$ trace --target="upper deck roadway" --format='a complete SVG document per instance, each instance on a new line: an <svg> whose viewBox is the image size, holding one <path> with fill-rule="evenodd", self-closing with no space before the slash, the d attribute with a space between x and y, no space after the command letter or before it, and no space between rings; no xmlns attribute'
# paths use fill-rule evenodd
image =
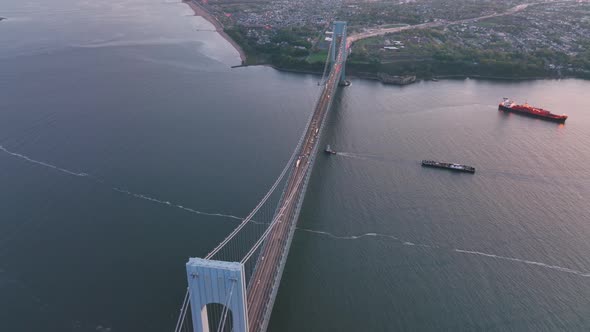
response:
<svg viewBox="0 0 590 332"><path fill-rule="evenodd" d="M277 223L268 235L264 245L261 250L255 270L250 280L247 293L249 332L257 332L265 329L267 322L274 300L273 289L279 286L280 278L289 247L288 242L297 220L299 206L304 194L306 178L313 165L313 155L317 150L322 125L331 104L331 100L340 80L340 75L345 56L340 52L324 86L315 108L314 112L298 154L295 167L287 180L287 186L277 210L282 212ZM346 53L349 45L346 45Z"/></svg>

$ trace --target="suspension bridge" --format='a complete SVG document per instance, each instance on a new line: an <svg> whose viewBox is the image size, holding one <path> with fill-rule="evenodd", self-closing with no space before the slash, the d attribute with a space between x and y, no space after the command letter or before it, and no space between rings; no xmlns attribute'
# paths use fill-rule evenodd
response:
<svg viewBox="0 0 590 332"><path fill-rule="evenodd" d="M321 134L337 87L350 84L345 80L345 64L350 45L347 39L346 22L336 21L333 25L333 32L323 73L320 83L321 90L313 111L295 149L285 167L269 190L252 211L227 237L204 258L190 258L186 266L188 286L177 323L175 331L207 332L211 331L260 332L266 331L268 325L300 211L318 150Z"/></svg>

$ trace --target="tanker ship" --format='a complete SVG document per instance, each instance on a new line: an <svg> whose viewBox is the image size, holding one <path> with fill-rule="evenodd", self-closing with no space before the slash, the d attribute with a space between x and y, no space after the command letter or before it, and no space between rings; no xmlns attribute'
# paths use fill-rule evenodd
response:
<svg viewBox="0 0 590 332"><path fill-rule="evenodd" d="M549 111L539 108L531 106L525 103L524 105L518 105L513 102L507 98L504 98L503 102L499 104L499 110L504 111L516 113L528 116L561 123L564 123L568 116L565 114L560 115L554 114Z"/></svg>

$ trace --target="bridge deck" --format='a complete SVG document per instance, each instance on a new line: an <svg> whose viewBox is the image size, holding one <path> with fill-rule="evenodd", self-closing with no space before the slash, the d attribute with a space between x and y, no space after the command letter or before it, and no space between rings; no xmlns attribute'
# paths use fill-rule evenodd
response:
<svg viewBox="0 0 590 332"><path fill-rule="evenodd" d="M289 250L289 239L296 223L301 200L303 199L307 174L311 171L315 159L313 154L317 149L320 131L327 112L331 104L331 100L339 82L343 56L339 54L338 59L332 69L316 105L309 127L305 134L301 149L297 157L299 162L287 180L287 186L281 202L277 211L283 210L282 215L275 226L269 234L264 245L261 250L256 267L251 279L247 293L248 320L251 332L257 332L265 329L272 305L276 293L272 290L279 286L283 265Z"/></svg>

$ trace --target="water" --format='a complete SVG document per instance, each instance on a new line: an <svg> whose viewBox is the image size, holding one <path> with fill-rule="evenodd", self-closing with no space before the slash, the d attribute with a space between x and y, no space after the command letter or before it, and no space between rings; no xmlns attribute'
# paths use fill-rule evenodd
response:
<svg viewBox="0 0 590 332"><path fill-rule="evenodd" d="M7 0L0 5L0 45L0 331L171 331L186 287L183 265L188 256L203 256L254 206L283 167L311 110L317 90L316 77L281 73L265 67L229 69L239 62L238 54L203 21L181 3L135 0L26 2ZM590 326L590 226L589 222L590 174L586 165L590 159L590 115L588 111L590 82L577 80L518 82L513 83L466 80L427 82L400 88L355 79L352 86L339 92L323 141L340 154L318 157L271 321L270 331L511 330L588 330ZM565 126L498 112L495 106L504 95L571 115ZM475 176L421 168L418 161L425 158L465 163L477 167Z"/></svg>
<svg viewBox="0 0 590 332"><path fill-rule="evenodd" d="M586 166L589 160L590 114L586 111L588 82L574 80L509 83L466 80L422 83L401 88L383 87L379 83L354 80L353 86L341 93L324 139L339 155L319 157L298 226L317 232L299 232L294 241L271 325L273 331L507 330L587 330L590 326L590 247L587 240L590 229L589 221L590 175ZM563 125L497 112L497 96L510 96L571 115L567 123ZM420 168L421 158L465 163L477 167L476 175Z"/></svg>

